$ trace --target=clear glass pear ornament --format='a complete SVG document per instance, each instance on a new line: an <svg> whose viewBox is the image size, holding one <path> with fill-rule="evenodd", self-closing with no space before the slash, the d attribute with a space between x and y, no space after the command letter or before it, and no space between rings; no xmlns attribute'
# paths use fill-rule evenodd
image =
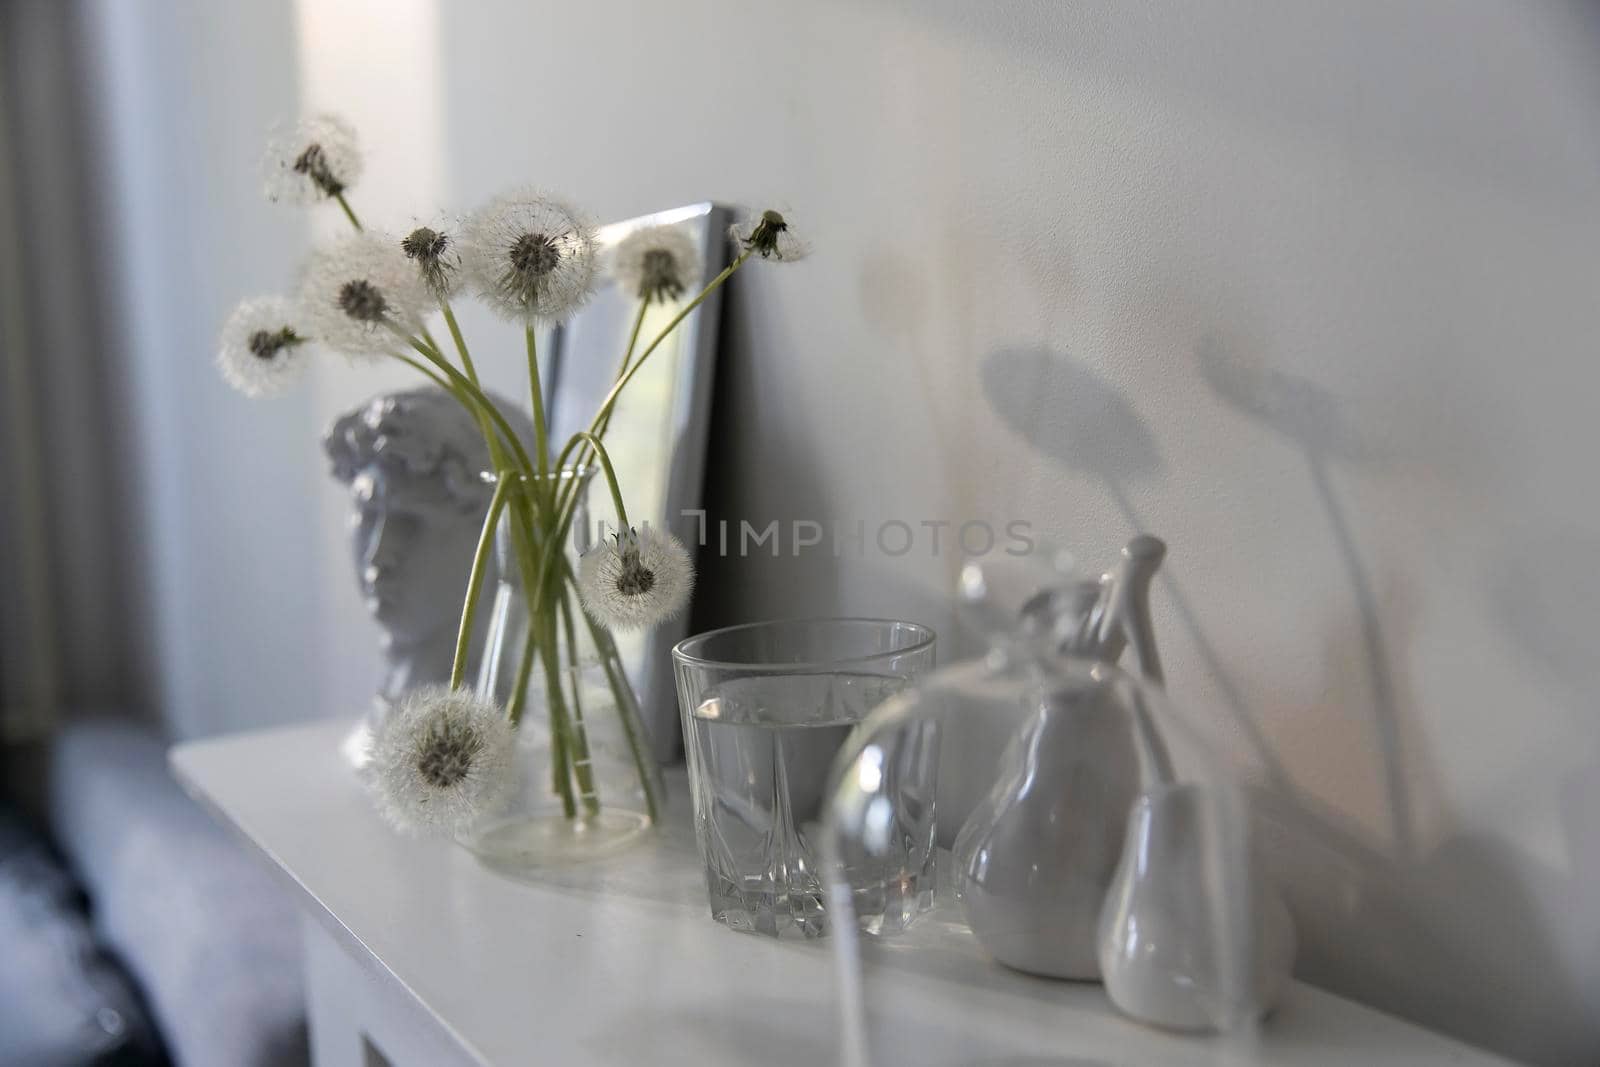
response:
<svg viewBox="0 0 1600 1067"><path fill-rule="evenodd" d="M852 889L837 871L883 852L897 822L896 797L881 788L878 768L896 764L934 732L946 739L936 802L941 842L953 836L954 897L937 901L927 924L936 930L962 923L988 957L1010 968L1053 980L1103 981L1112 1004L1134 1019L1168 1029L1214 1031L1245 1042L1285 984L1294 945L1286 913L1254 863L1244 800L1222 751L1196 724L1211 721L1164 692L1146 605L1149 582L1165 551L1159 540L1143 537L1131 542L1113 573L1089 580L1050 566L1029 575L966 573L966 617L1007 622L989 634L987 655L940 669L879 707L865 720L835 762L824 833L825 874L834 911L843 1063L899 1063L896 1037L870 1024L900 969L876 965L887 949L848 920ZM1144 677L1121 670L1114 661L1131 646ZM902 953L919 937L914 930L893 951Z"/></svg>

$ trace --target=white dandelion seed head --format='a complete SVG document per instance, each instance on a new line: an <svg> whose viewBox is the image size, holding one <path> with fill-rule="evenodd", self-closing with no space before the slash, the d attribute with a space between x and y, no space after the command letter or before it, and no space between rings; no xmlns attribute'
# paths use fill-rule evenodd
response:
<svg viewBox="0 0 1600 1067"><path fill-rule="evenodd" d="M696 241L682 226L669 225L645 228L635 231L619 241L611 253L610 272L624 291L631 296L651 303L680 298L687 290L698 287L701 271L701 261Z"/></svg>
<svg viewBox="0 0 1600 1067"><path fill-rule="evenodd" d="M298 310L291 301L276 296L242 301L231 313L222 330L216 362L223 377L233 388L252 398L275 396L285 392L303 373L306 363L308 336L298 324Z"/></svg>
<svg viewBox="0 0 1600 1067"><path fill-rule="evenodd" d="M627 630L645 628L675 616L687 605L694 585L694 568L687 549L674 535L646 528L619 534L590 549L579 562L578 589L583 606L595 620L616 629Z"/></svg>
<svg viewBox="0 0 1600 1067"><path fill-rule="evenodd" d="M394 336L391 327L413 334L419 328L424 311L431 306L430 297L413 263L407 259L398 239L369 231L352 234L314 252L303 272L301 301L309 326L320 341L349 355L375 355L404 346L404 341Z"/></svg>
<svg viewBox="0 0 1600 1067"><path fill-rule="evenodd" d="M730 237L744 250L749 250L767 260L794 261L805 257L811 251L809 243L797 236L788 214L771 208L750 215L730 227Z"/></svg>
<svg viewBox="0 0 1600 1067"><path fill-rule="evenodd" d="M467 219L463 227L462 260L469 284L495 312L514 322L560 321L584 305L592 294L597 280L597 236L593 221L564 201L530 190L500 196Z"/></svg>
<svg viewBox="0 0 1600 1067"><path fill-rule="evenodd" d="M430 686L413 691L375 728L370 761L365 770L367 784L383 816L398 829L409 832L450 834L464 831L482 816L493 812L517 785L516 731L495 703L477 698L470 690Z"/></svg>
<svg viewBox="0 0 1600 1067"><path fill-rule="evenodd" d="M443 223L432 224L424 223L416 226L400 239L401 250L412 265L423 287L439 302L447 301L456 295L464 281L460 251L460 236Z"/></svg>
<svg viewBox="0 0 1600 1067"><path fill-rule="evenodd" d="M270 200L294 203L308 203L329 199L351 187L360 177L363 163L354 127L336 115L322 114L302 119L291 125L277 127L271 132L262 165L265 196Z"/></svg>

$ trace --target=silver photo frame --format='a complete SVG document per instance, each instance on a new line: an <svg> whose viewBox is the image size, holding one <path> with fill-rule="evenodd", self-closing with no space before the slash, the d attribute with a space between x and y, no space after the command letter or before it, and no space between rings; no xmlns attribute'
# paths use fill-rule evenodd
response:
<svg viewBox="0 0 1600 1067"><path fill-rule="evenodd" d="M628 504L630 521L673 531L694 554L701 540L701 524L694 514L701 504L720 315L720 289L693 310L654 354L622 395L607 433L606 444ZM612 386L638 310L637 300L608 281L585 308L551 333L545 387L553 441L583 429ZM639 697L641 711L651 731L654 754L663 763L677 759L682 749L670 656L671 647L688 633L687 613L640 634L616 633L617 645ZM625 236L647 227L671 225L690 233L701 253L703 277L678 300L651 306L639 334L641 348L729 262L729 210L707 202L612 223L598 231L603 255L608 255Z"/></svg>

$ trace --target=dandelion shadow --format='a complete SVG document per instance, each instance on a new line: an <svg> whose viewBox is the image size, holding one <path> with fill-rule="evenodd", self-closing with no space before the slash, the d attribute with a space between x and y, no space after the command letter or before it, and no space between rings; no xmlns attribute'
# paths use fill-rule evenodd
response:
<svg viewBox="0 0 1600 1067"><path fill-rule="evenodd" d="M1370 575L1331 482L1328 465L1330 460L1373 465L1386 461L1386 453L1368 443L1343 414L1338 399L1317 384L1294 375L1245 363L1228 353L1216 338L1206 338L1196 347L1196 358L1203 380L1224 403L1299 446L1305 456L1311 480L1355 597L1392 829L1399 855L1412 856L1415 848L1413 803L1405 774L1405 760L1394 684L1376 595Z"/></svg>
<svg viewBox="0 0 1600 1067"><path fill-rule="evenodd" d="M989 404L1011 430L1037 450L1071 469L1099 480L1133 532L1147 529L1125 488L1126 482L1158 476L1164 467L1154 436L1125 395L1074 358L1042 348L1007 348L991 354L981 367L982 386ZM1275 783L1287 783L1286 773L1232 676L1225 666L1171 566L1159 576L1180 625L1185 629L1268 778Z"/></svg>
<svg viewBox="0 0 1600 1067"><path fill-rule="evenodd" d="M1600 735L1600 719L1595 716L1600 700L1600 658L1593 654L1593 635L1600 626L1600 571L1592 562L1600 557L1600 535L1582 528L1538 528L1509 535L1485 573L1492 618L1508 644L1540 669L1559 691L1572 725L1566 728L1583 737L1568 743L1569 766L1555 793L1568 863L1563 886L1567 914L1584 917L1569 932L1575 943L1600 945L1600 918L1584 897L1600 880ZM1600 1015L1595 1015L1593 1039L1600 1046ZM1589 750L1580 757L1576 749L1582 744Z"/></svg>
<svg viewBox="0 0 1600 1067"><path fill-rule="evenodd" d="M1600 630L1600 571L1593 562L1600 558L1600 535L1575 529L1520 531L1502 546L1486 573L1486 589L1494 621L1509 644L1542 668L1569 693L1578 714L1592 714L1600 689L1600 657L1594 656L1593 635Z"/></svg>
<svg viewBox="0 0 1600 1067"><path fill-rule="evenodd" d="M1299 945L1296 974L1300 979L1524 1061L1544 1063L1581 1062L1576 1052L1600 1035L1600 1021L1584 1021L1585 985L1564 972L1561 947L1543 916L1541 903L1562 892L1559 873L1488 834L1467 833L1450 836L1418 859L1402 862L1375 847L1338 814L1303 796L1251 788L1252 829L1271 879L1282 889L1296 919ZM1507 1018L1521 1019L1520 1032L1506 1029ZM1562 942L1575 931L1560 931Z"/></svg>
<svg viewBox="0 0 1600 1067"><path fill-rule="evenodd" d="M1013 431L1037 450L1073 470L1115 484L1159 475L1164 467L1153 435L1124 395L1075 359L1040 348L1000 349L985 360L980 370L984 394L993 409Z"/></svg>
<svg viewBox="0 0 1600 1067"><path fill-rule="evenodd" d="M1400 702L1374 583L1332 482L1335 462L1381 468L1400 458L1357 424L1336 396L1309 380L1243 361L1209 337L1195 348L1201 377L1221 401L1299 447L1353 593L1393 834L1393 852L1376 848L1340 816L1293 789L1252 790L1252 811L1274 881L1285 889L1299 922L1302 949L1297 974L1306 980L1519 1058L1563 1063L1595 1030L1571 1021L1584 1018L1581 983L1565 978L1561 947L1541 917L1541 903L1575 892L1582 880L1549 867L1481 832L1456 834L1427 849L1420 847L1400 725ZM1551 623L1600 600L1591 567L1578 580L1549 566L1550 558L1591 559L1598 544L1567 544L1518 559L1490 576L1492 601L1512 641L1562 678L1590 705L1600 677L1583 637ZM1567 784L1574 807L1600 794L1600 775L1594 766ZM1569 817L1568 836L1573 855L1594 857L1599 838ZM1509 1016L1525 1020L1518 1032L1505 1027ZM1527 974L1546 978L1530 987Z"/></svg>

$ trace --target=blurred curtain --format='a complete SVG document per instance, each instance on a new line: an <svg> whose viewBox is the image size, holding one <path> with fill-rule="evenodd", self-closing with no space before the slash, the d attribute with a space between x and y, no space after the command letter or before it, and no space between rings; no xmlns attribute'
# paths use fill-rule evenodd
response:
<svg viewBox="0 0 1600 1067"><path fill-rule="evenodd" d="M104 281L95 255L102 246L91 204L96 170L85 147L77 3L48 0L7 0L0 4L0 389L0 737L15 741L46 734L64 707L117 704L128 691L128 622L118 565L130 532L124 528L111 367L117 352L102 334Z"/></svg>

